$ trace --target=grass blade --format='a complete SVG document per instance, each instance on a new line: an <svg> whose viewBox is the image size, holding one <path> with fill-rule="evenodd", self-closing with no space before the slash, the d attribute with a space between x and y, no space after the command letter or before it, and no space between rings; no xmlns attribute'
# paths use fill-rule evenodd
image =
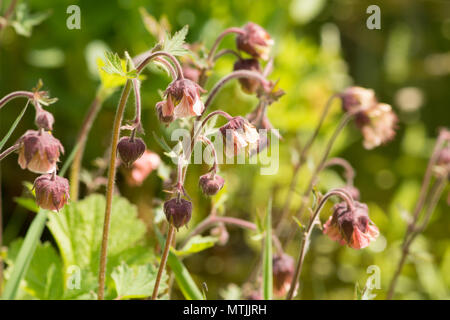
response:
<svg viewBox="0 0 450 320"><path fill-rule="evenodd" d="M27 109L29 104L29 100L28 100L25 106L19 115L15 120L11 127L3 139L1 140L0 145L0 150L2 150L2 149L10 137L20 121L25 113Z"/></svg>
<svg viewBox="0 0 450 320"><path fill-rule="evenodd" d="M263 296L265 300L272 300L273 285L272 262L272 226L271 217L272 205L272 201L270 198L267 209L267 212L265 226L265 232L266 234L264 243L263 264Z"/></svg>
<svg viewBox="0 0 450 320"><path fill-rule="evenodd" d="M170 268L175 275L175 279L181 291L186 299L191 300L203 300L203 296L201 290L197 286L195 282L192 278L189 272L184 265L178 258L171 250L169 254L167 262ZM157 236L159 242L162 247L165 241L159 230L155 228L155 232Z"/></svg>
<svg viewBox="0 0 450 320"><path fill-rule="evenodd" d="M15 262L12 268L13 268L11 275L6 284L4 290L2 297L3 300L13 300L16 296L21 281L24 277L27 271L32 258L34 254L45 226L47 218L47 210L40 210L30 226L28 230Z"/></svg>

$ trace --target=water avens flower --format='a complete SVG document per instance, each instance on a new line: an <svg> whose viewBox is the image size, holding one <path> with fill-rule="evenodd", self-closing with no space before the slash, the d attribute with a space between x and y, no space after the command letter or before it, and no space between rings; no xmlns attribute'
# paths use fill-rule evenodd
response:
<svg viewBox="0 0 450 320"><path fill-rule="evenodd" d="M252 151L258 147L259 135L255 127L251 124L247 120L240 116L238 116L233 118L226 124L219 129L224 139L225 145L225 151L228 157L231 157L238 154L243 150L247 150L247 153L252 153Z"/></svg>
<svg viewBox="0 0 450 320"><path fill-rule="evenodd" d="M261 73L261 68L258 60L253 58L254 59L238 59L235 63L233 67L233 71L243 70L247 70ZM239 78L239 82L243 91L249 94L256 93L260 86L260 81L256 79L250 78Z"/></svg>
<svg viewBox="0 0 450 320"><path fill-rule="evenodd" d="M21 168L29 170L36 173L49 173L56 170L56 164L59 160L60 153L64 153L64 148L58 139L54 138L50 133L42 129L38 131L29 130L18 140L19 148L19 153L18 162Z"/></svg>
<svg viewBox="0 0 450 320"><path fill-rule="evenodd" d="M196 83L188 79L179 79L172 82L165 91L166 97L166 103L161 105L161 112L163 117L169 117L180 118L201 115L205 107L199 95L205 91Z"/></svg>
<svg viewBox="0 0 450 320"><path fill-rule="evenodd" d="M328 235L333 240L338 242L342 245L347 245L354 249L361 249L366 247L378 237L379 233L378 229L369 218L367 205L354 200L354 206L353 210L348 207L347 203L344 202L336 204L333 209L333 213L325 224L324 223L323 233Z"/></svg>
<svg viewBox="0 0 450 320"><path fill-rule="evenodd" d="M273 256L273 291L275 296L281 297L285 295L289 289L294 275L295 265L294 259L290 255L284 254L278 254Z"/></svg>
<svg viewBox="0 0 450 320"><path fill-rule="evenodd" d="M118 153L123 163L129 168L132 164L143 155L146 149L145 143L142 139L134 137L129 137L125 136L120 139L117 146Z"/></svg>
<svg viewBox="0 0 450 320"><path fill-rule="evenodd" d="M199 185L205 195L210 196L217 194L222 188L223 188L225 180L220 176L214 173L207 173L199 177Z"/></svg>
<svg viewBox="0 0 450 320"><path fill-rule="evenodd" d="M383 103L378 103L369 109L356 115L356 123L363 135L364 140L363 145L366 149L372 149L385 143L390 141L394 138L396 133L395 130L397 126L398 120L390 105Z"/></svg>
<svg viewBox="0 0 450 320"><path fill-rule="evenodd" d="M36 112L35 122L38 127L43 129L47 131L52 131L54 122L55 121L53 115L49 112L41 109Z"/></svg>
<svg viewBox="0 0 450 320"><path fill-rule="evenodd" d="M158 168L161 162L159 155L153 152L146 150L141 157L134 162L131 166L131 169L127 172L125 177L128 184L132 186L141 186L144 180L148 177L152 171Z"/></svg>
<svg viewBox="0 0 450 320"><path fill-rule="evenodd" d="M69 185L68 180L53 173L39 176L35 179L33 188L34 188L36 196L36 201L37 205L41 208L58 212L61 208L62 209L69 199Z"/></svg>
<svg viewBox="0 0 450 320"><path fill-rule="evenodd" d="M182 198L172 198L164 203L163 209L168 222L178 229L186 224L190 221L192 212L192 203Z"/></svg>
<svg viewBox="0 0 450 320"><path fill-rule="evenodd" d="M243 32L239 34L236 39L236 44L238 49L245 52L249 54L255 58L260 58L264 60L268 60L271 48L273 46L274 42L270 36L265 29L255 23L249 22L242 28Z"/></svg>
<svg viewBox="0 0 450 320"><path fill-rule="evenodd" d="M344 111L349 112L361 111L369 109L377 103L377 99L376 98L375 93L372 89L368 89L356 86L350 87L344 90L340 95L342 102L342 107Z"/></svg>

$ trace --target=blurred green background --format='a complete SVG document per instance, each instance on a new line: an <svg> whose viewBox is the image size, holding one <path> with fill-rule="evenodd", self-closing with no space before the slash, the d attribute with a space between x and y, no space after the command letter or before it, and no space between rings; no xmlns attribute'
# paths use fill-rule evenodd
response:
<svg viewBox="0 0 450 320"><path fill-rule="evenodd" d="M51 11L50 16L33 30L31 37L18 36L10 26L0 34L0 97L14 90L30 90L41 77L46 87L59 101L47 109L55 115L54 135L60 139L68 152L72 148L83 117L95 95L99 83L94 59L106 48L121 54L126 50L134 56L154 46L156 40L146 30L139 12L141 6L158 19L165 15L174 31L189 24L188 43L203 41L208 48L223 29L252 21L264 27L274 38L275 67L271 79L280 79L280 86L287 94L269 108L269 118L285 139L280 144L280 166L277 175L261 176L257 165L226 165L223 169L228 197L225 207L227 215L254 220L256 214L264 212L269 195L274 196L274 216L283 205L291 175L294 140L307 141L330 94L353 84L374 89L380 101L391 104L400 118L396 140L369 152L363 148L360 133L351 124L338 141L332 153L349 160L357 172L355 184L361 191L362 201L368 203L372 219L382 232L378 241L368 249L358 251L337 245L319 232L315 232L302 276L303 286L300 296L305 299L353 299L355 282L364 284L369 275L366 270L369 265L379 265L381 272L381 289L373 291L382 299L399 257L399 246L406 226L400 212L413 209L424 171L439 127L450 125L450 2L434 0L367 1L363 0L276 0L116 1L89 1L41 0L27 2L31 12ZM428 227L413 247L413 252L398 284L398 298L421 299L448 299L450 295L450 214L446 201L448 186ZM260 243L251 239L248 233L229 227L230 239L227 245L214 247L187 259L185 263L198 282L207 282L209 299L231 297L230 282L241 287L258 263ZM22 181L33 181L34 175L18 167L15 157L9 157L2 165L2 196L5 225L5 245L25 232L32 215L13 201L23 190ZM167 130L158 123L153 107L159 99L158 89L164 90L169 80L164 73L154 70L148 73L142 87L144 138L149 148L160 153L163 160L168 161L151 133L167 135ZM88 141L83 164L88 169L94 169L94 159L103 156L109 144L111 126L119 93L115 92L105 103ZM154 172L140 189L128 187L119 173L118 179L119 191L138 205L141 216L150 224L154 199L164 198L161 180ZM223 90L213 104L234 115L249 113L257 100L243 93L234 82ZM208 214L209 202L198 190L197 179L208 167L196 165L188 173L187 188L196 206L190 228ZM341 114L337 102L312 152L311 162L317 158ZM15 100L0 111L0 136L4 135L24 104L24 100ZM381 30L368 30L366 7L376 3L381 9ZM77 4L81 9L81 30L67 30L67 6ZM232 70L232 56L221 59L206 86L209 90L215 81ZM343 184L338 172L328 170L321 175L319 188L323 191ZM11 140L18 139L25 130L33 127L33 113L29 110ZM302 190L310 178L307 165L301 173L298 190ZM286 251L297 257L298 244L296 240ZM228 36L221 46L234 47L234 36ZM128 108L126 118L133 117L133 108ZM293 207L298 207L299 197L297 193ZM322 222L328 217L329 211L323 213ZM43 237L51 239L47 230ZM9 1L2 1L4 9Z"/></svg>

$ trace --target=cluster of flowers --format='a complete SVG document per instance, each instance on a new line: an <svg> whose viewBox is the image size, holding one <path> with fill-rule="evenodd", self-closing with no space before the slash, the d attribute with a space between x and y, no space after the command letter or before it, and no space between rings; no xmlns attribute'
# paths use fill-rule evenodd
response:
<svg viewBox="0 0 450 320"><path fill-rule="evenodd" d="M54 137L51 133L53 129L54 119L53 115L49 112L43 109L39 101L47 96L46 92L36 90L31 101L35 107L36 112L35 123L39 130L28 130L16 143L19 155L18 160L20 167L41 175L34 180L34 188L36 196L36 201L40 208L54 211L58 211L63 208L69 199L69 185L68 180L57 175L57 164L59 161L60 154L64 152L64 148L58 139Z"/></svg>
<svg viewBox="0 0 450 320"><path fill-rule="evenodd" d="M206 108L201 98L202 94L206 92L197 82L201 70L190 67L190 72L182 73L168 85L164 93L164 100L156 103L156 113L161 123L168 125L175 120L181 118L196 117L200 118L204 113ZM267 60L273 41L267 32L261 27L253 23L249 23L237 31L236 43L238 50L245 52L250 55L251 59L239 59L234 66L234 71L241 70L255 71L260 75L260 79L250 79L250 77L240 77L239 81L244 91L251 94L256 93L260 96L266 94L269 98L274 84L266 80L259 65L258 59ZM229 158L246 150L249 155L259 147L260 137L255 126L247 119L240 116L232 117L224 112L219 113L229 121L223 126L219 130L223 136L225 144L225 152ZM192 204L183 187L183 178L179 171L179 178L173 192L176 196L164 203L164 211L168 221L177 229L187 224L191 218L192 210ZM119 157L124 164L135 167L135 161L139 162L146 149L144 141L133 134L129 137L122 137L117 146ZM205 195L210 196L217 194L224 186L225 181L217 172L218 166L215 162L210 170L199 178L199 185ZM264 114L264 121L257 120L267 126L271 125ZM201 140L209 142L208 138L201 136ZM134 184L139 184L143 179L133 179L138 181ZM136 176L146 176L137 171ZM215 153L214 146L210 143L213 153ZM189 70L186 64L182 70ZM155 160L152 164L146 163L154 168ZM282 93L276 92L277 98ZM194 136L194 141L200 137Z"/></svg>

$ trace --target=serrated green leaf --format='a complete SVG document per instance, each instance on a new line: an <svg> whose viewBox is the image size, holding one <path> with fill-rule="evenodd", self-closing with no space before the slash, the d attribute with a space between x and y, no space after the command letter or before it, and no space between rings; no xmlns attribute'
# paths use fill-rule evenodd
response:
<svg viewBox="0 0 450 320"><path fill-rule="evenodd" d="M185 39L188 32L188 25L185 25L182 29L176 32L172 37L166 32L166 34L163 45L163 51L167 52L175 56L181 56L187 54L189 51L185 48L184 43L185 45Z"/></svg>
<svg viewBox="0 0 450 320"><path fill-rule="evenodd" d="M15 19L11 23L12 27L13 27L17 34L27 37L31 37L33 27L34 27L40 24L51 15L51 11L47 11L34 13L30 14L28 7L26 3L19 3L16 8L15 13L16 11Z"/></svg>
<svg viewBox="0 0 450 320"><path fill-rule="evenodd" d="M60 299L63 294L63 284L62 263L58 254L49 242L43 243L43 244L39 242L37 246L21 286L23 290L35 298L43 300L54 299ZM20 249L23 244L23 239L17 239L10 246L8 252L7 262L9 266L14 266L16 260Z"/></svg>
<svg viewBox="0 0 450 320"><path fill-rule="evenodd" d="M81 268L90 270L93 274L97 274L103 226L105 206L105 199L103 195L93 194L80 201L69 203L58 213L50 213L48 225L59 247L66 270L70 265L75 265ZM131 258L136 259L133 253L134 248L143 242L146 228L144 223L137 218L137 208L122 197L114 197L112 205L111 222L108 246L108 271L123 261L128 262Z"/></svg>
<svg viewBox="0 0 450 320"><path fill-rule="evenodd" d="M123 263L114 269L111 276L114 281L118 299L131 299L150 297L152 294L158 270L154 266L149 264L131 267L124 263ZM159 289L160 292L164 292L167 288L167 274L163 273Z"/></svg>
<svg viewBox="0 0 450 320"><path fill-rule="evenodd" d="M173 249L172 251L179 257L184 257L195 253L200 252L214 246L218 239L217 237L196 235L197 236L192 237L184 246L183 248L179 250Z"/></svg>

